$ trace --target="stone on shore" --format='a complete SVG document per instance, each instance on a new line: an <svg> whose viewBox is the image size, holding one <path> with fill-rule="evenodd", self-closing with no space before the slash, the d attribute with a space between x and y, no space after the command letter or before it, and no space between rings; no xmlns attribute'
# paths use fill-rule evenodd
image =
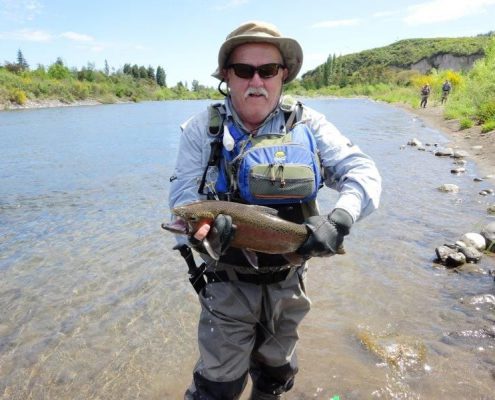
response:
<svg viewBox="0 0 495 400"><path fill-rule="evenodd" d="M461 236L460 241L464 243L466 247L473 247L479 251L482 251L486 249L486 241L484 237L480 234L471 232L465 234Z"/></svg>
<svg viewBox="0 0 495 400"><path fill-rule="evenodd" d="M453 156L454 152L452 148L442 148L444 149L439 149L433 154L436 156L441 156L448 157Z"/></svg>
<svg viewBox="0 0 495 400"><path fill-rule="evenodd" d="M444 192L456 193L459 192L459 188L457 185L453 184L444 184L439 187L438 188L439 191Z"/></svg>
<svg viewBox="0 0 495 400"><path fill-rule="evenodd" d="M486 243L486 249L492 252L495 252L495 222L491 222L482 229L481 234L485 239Z"/></svg>
<svg viewBox="0 0 495 400"><path fill-rule="evenodd" d="M452 155L452 157L457 159L462 158L468 157L469 155L469 153L463 150L455 150Z"/></svg>

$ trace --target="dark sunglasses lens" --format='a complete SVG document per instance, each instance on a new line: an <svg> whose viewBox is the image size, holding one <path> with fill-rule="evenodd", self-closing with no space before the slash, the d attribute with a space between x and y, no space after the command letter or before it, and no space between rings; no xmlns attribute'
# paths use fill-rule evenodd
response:
<svg viewBox="0 0 495 400"><path fill-rule="evenodd" d="M243 79L249 79L253 77L255 72L255 67L252 66L247 64L235 64L231 66L234 68L234 73L239 77Z"/></svg>
<svg viewBox="0 0 495 400"><path fill-rule="evenodd" d="M262 65L257 68L259 76L262 78L269 78L274 76L278 73L279 65L277 64L264 64L266 65Z"/></svg>

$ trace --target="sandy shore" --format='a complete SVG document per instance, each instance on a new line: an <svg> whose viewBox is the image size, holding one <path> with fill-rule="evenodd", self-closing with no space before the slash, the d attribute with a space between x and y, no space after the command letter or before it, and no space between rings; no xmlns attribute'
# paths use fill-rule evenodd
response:
<svg viewBox="0 0 495 400"><path fill-rule="evenodd" d="M478 126L463 130L459 130L459 122L456 120L445 120L443 116L443 106L427 106L427 108L416 109L404 104L394 104L397 106L415 115L420 118L428 125L445 133L450 140L450 147L465 150L476 164L483 175L495 177L495 132L481 133L481 128Z"/></svg>
<svg viewBox="0 0 495 400"><path fill-rule="evenodd" d="M86 106L94 105L98 105L103 104L96 100L87 99L89 100L81 100L69 103L66 103L59 100L27 100L25 104L20 105L13 103L8 104L8 105L0 103L0 110L12 110L33 109L46 108L63 107Z"/></svg>

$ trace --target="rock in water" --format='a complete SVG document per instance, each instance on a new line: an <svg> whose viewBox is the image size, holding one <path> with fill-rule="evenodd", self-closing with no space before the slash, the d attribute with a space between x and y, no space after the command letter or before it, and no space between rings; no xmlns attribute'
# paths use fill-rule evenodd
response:
<svg viewBox="0 0 495 400"><path fill-rule="evenodd" d="M459 192L459 188L457 185L453 184L444 184L439 187L438 188L439 191L446 192L455 193Z"/></svg>
<svg viewBox="0 0 495 400"><path fill-rule="evenodd" d="M486 243L486 247L489 251L494 252L495 252L495 222L491 222L482 229L481 234L485 239Z"/></svg>
<svg viewBox="0 0 495 400"><path fill-rule="evenodd" d="M463 235L460 239L462 242L466 244L466 246L470 246L473 247L479 251L482 251L486 249L486 243L485 239L481 234L475 233L470 232Z"/></svg>

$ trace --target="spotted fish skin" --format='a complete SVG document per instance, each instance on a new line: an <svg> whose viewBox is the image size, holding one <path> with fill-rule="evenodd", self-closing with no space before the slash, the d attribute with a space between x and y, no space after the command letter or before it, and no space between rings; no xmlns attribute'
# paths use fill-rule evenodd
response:
<svg viewBox="0 0 495 400"><path fill-rule="evenodd" d="M175 222L162 227L176 234L190 234L196 231L203 224L211 224L218 214L230 215L236 229L234 239L230 246L270 254L285 254L294 252L307 240L308 232L305 224L297 224L283 219L277 216L277 211L268 207L223 201L205 200L176 207L171 211L177 218Z"/></svg>

